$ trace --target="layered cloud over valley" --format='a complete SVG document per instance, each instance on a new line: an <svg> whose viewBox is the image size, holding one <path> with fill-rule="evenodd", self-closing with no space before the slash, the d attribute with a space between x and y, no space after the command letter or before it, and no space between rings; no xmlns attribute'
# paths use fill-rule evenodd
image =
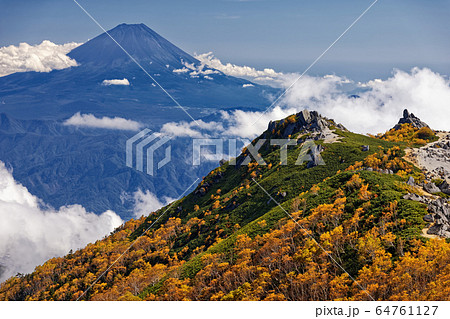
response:
<svg viewBox="0 0 450 319"><path fill-rule="evenodd" d="M21 43L17 46L12 45L4 47L0 47L0 76L8 75L17 72L25 72L29 71L44 72L49 72L53 70L57 70L75 66L77 66L77 62L66 55L69 52L81 44L77 43L68 43L59 45L47 40L37 45L30 45L26 43Z"/></svg>
<svg viewBox="0 0 450 319"><path fill-rule="evenodd" d="M53 257L65 255L72 249L78 249L107 235L123 222L119 216L111 211L107 211L100 215L87 212L81 205L64 206L57 210L47 206L36 197L29 193L25 187L15 181L10 171L5 167L4 163L0 161L0 217L1 221L0 226L0 282L18 273L29 273L38 265Z"/></svg>
<svg viewBox="0 0 450 319"><path fill-rule="evenodd" d="M48 206L38 198L30 193L27 188L15 181L10 170L0 160L0 217L1 221L0 226L0 282L19 273L25 274L33 271L35 267L42 264L50 258L66 255L71 250L79 249L108 235L124 222L115 212L109 210L99 215L87 212L85 208L79 205L66 206L56 209ZM137 218L148 215L173 201L173 198L166 197L159 199L151 191L139 189L135 192L127 195L133 204L132 214Z"/></svg>

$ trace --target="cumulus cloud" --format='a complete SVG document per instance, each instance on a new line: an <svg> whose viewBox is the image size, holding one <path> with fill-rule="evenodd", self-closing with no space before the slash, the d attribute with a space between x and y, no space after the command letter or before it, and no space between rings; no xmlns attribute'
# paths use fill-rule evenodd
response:
<svg viewBox="0 0 450 319"><path fill-rule="evenodd" d="M315 110L328 118L332 118L354 132L363 133L377 133L384 132L394 126L402 115L403 109L407 108L436 130L450 130L450 83L449 79L426 68L414 68L409 72L394 70L392 76L385 80L377 79L364 83L355 83L345 78L334 75L328 75L321 77L303 76L296 83L275 105L266 112L247 112L240 110L228 112L223 111L215 122L211 122L213 128L208 130L205 122L199 127L193 122L166 123L162 130L171 131L175 135L195 137L207 137L222 136L248 138L254 138L266 129L269 121L280 119L304 109ZM298 76L289 75L279 79L284 88L288 88Z"/></svg>
<svg viewBox="0 0 450 319"><path fill-rule="evenodd" d="M361 133L374 133L383 132L395 125L402 114L403 109L407 108L435 129L444 130L450 130L450 81L445 77L426 68L414 68L409 72L394 70L393 75L386 80L376 79L359 85L360 89L356 94L351 95L340 89L340 79L327 79L307 77L301 79L286 95L280 103L286 107L299 109L306 108L318 111L324 115L334 119L353 131Z"/></svg>
<svg viewBox="0 0 450 319"><path fill-rule="evenodd" d="M141 123L131 120L118 117L111 118L107 117L98 118L91 114L81 114L78 112L64 122L63 124L69 126L88 127L93 128L97 128L117 130L125 130L136 131L143 127Z"/></svg>
<svg viewBox="0 0 450 319"><path fill-rule="evenodd" d="M122 224L121 218L112 211L107 211L99 216L88 212L81 206L77 205L62 207L58 210L47 207L36 197L29 193L25 187L15 181L10 171L5 167L4 163L0 161L0 271L0 282L18 273L29 273L38 265L53 257L65 255L72 249L78 249L105 236Z"/></svg>
<svg viewBox="0 0 450 319"><path fill-rule="evenodd" d="M147 216L151 213L156 211L162 207L167 205L171 203L174 199L169 197L165 197L161 200L157 198L155 194L147 190L143 191L140 189L133 194L134 204L133 211L134 209L134 217L139 218L142 216Z"/></svg>
<svg viewBox="0 0 450 319"><path fill-rule="evenodd" d="M57 70L75 66L77 66L77 62L66 55L69 52L81 44L72 42L60 45L50 42L52 41L45 40L40 44L34 45L30 45L26 43L21 43L17 46L12 45L0 48L0 76L3 76L17 72L25 72L29 71L44 72L49 72L53 70Z"/></svg>
<svg viewBox="0 0 450 319"><path fill-rule="evenodd" d="M102 85L106 86L115 85L120 85L129 86L130 84L129 80L125 78L123 79L118 79L104 80L102 83Z"/></svg>

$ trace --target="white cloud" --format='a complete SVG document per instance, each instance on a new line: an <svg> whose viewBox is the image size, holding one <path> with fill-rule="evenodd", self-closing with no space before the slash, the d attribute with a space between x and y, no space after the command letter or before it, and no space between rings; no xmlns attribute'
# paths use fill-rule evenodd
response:
<svg viewBox="0 0 450 319"><path fill-rule="evenodd" d="M316 110L324 116L331 118L342 124L352 131L360 133L377 133L384 132L394 126L402 115L403 109L407 108L417 116L430 125L433 129L444 130L450 130L450 81L445 77L426 68L422 69L415 68L408 72L395 70L392 76L385 80L375 79L366 83L355 84L350 80L334 75L329 75L322 77L303 76L272 109L265 113L259 112L247 112L239 110L228 112L222 111L220 121L212 123L212 129L207 129L204 122L201 129L193 122L168 123L162 128L167 132L172 131L175 135L195 137L212 137L225 136L247 138L254 138L266 130L269 121L280 119L305 109ZM279 79L285 89L289 87L298 76L291 74ZM223 125L216 125L219 122Z"/></svg>
<svg viewBox="0 0 450 319"><path fill-rule="evenodd" d="M237 110L227 114L229 117L227 123L226 130L224 130L223 135L231 137L238 137L251 139L259 135L267 129L268 123L272 120L276 120L284 118L296 112L296 109L292 108L284 108L276 107L264 114L261 112L246 112L241 110Z"/></svg>
<svg viewBox="0 0 450 319"><path fill-rule="evenodd" d="M227 75L247 79L259 84L269 85L275 87L286 88L298 78L300 74L294 73L286 73L278 72L270 68L265 68L262 70L257 70L256 68L247 66L241 66L230 63L224 63L211 52L195 55L195 58L201 62L200 67L204 68L207 67L220 71ZM344 84L352 82L345 78L334 76L336 75L325 75L323 79L337 79ZM180 72L188 72L189 70L185 68L177 71ZM254 86L251 84L244 84L243 87ZM189 66L193 68L194 64Z"/></svg>
<svg viewBox="0 0 450 319"><path fill-rule="evenodd" d="M68 52L82 44L76 43L68 43L60 45L52 43L51 41L45 40L41 44L35 45L30 45L26 43L21 43L17 46L10 45L10 46L0 48L0 76L3 76L17 72L25 72L29 71L44 72L49 72L53 70L57 70L75 66L77 66L77 62L66 55Z"/></svg>
<svg viewBox="0 0 450 319"><path fill-rule="evenodd" d="M140 189L133 194L134 204L133 211L134 209L134 217L139 218L142 216L147 216L151 213L156 211L162 207L167 205L171 203L175 199L167 197L164 197L161 202L154 194L147 190L144 192Z"/></svg>
<svg viewBox="0 0 450 319"><path fill-rule="evenodd" d="M17 273L29 273L38 265L53 257L65 255L72 249L78 249L105 236L122 224L121 218L112 211L107 211L100 215L89 213L80 205L61 207L58 211L46 206L36 197L29 193L25 187L15 181L10 171L7 170L3 162L0 163L0 262L2 273L0 273L0 282Z"/></svg>
<svg viewBox="0 0 450 319"><path fill-rule="evenodd" d="M186 121L178 122L170 122L163 125L161 132L168 135L176 137L206 138L217 135L217 133L220 133L224 131L224 127L221 123L213 121L209 122L205 122L202 120L198 120L195 122L184 122Z"/></svg>
<svg viewBox="0 0 450 319"><path fill-rule="evenodd" d="M220 74L220 72L211 68L208 68L208 66L202 62L198 66L193 63L189 63L182 61L184 67L180 69L174 69L173 72L176 73L182 74L187 73L189 73L190 77L193 78L198 78L202 76L206 79L212 80L213 78L209 75L216 74Z"/></svg>
<svg viewBox="0 0 450 319"><path fill-rule="evenodd" d="M252 84L243 84L243 88L250 87L254 87L254 85Z"/></svg>
<svg viewBox="0 0 450 319"><path fill-rule="evenodd" d="M70 118L63 123L63 125L95 128L111 129L116 130L125 130L136 131L143 127L141 123L131 120L118 117L111 118L109 117L96 118L93 114L81 114L78 112Z"/></svg>
<svg viewBox="0 0 450 319"><path fill-rule="evenodd" d="M285 107L294 107L298 109L306 108L317 111L343 124L350 130L361 133L374 133L383 132L394 126L402 115L402 111L406 108L435 129L450 130L450 81L441 75L426 68L422 69L415 68L408 72L395 70L392 76L386 80L376 79L360 85L363 89L358 94L359 98L349 96L347 92L341 90L339 80L304 77L286 95L282 102Z"/></svg>
<svg viewBox="0 0 450 319"><path fill-rule="evenodd" d="M171 122L164 124L161 130L161 132L162 132L169 135L179 137L185 137L200 138L204 137L203 134L194 127L195 123L193 122L188 123L186 122Z"/></svg>
<svg viewBox="0 0 450 319"><path fill-rule="evenodd" d="M286 74L281 73L269 68L265 68L264 70L258 70L252 67L246 66L239 66L234 64L228 63L225 64L221 62L221 60L214 56L212 52L202 54L196 55L195 54L195 58L201 62L201 66L204 68L205 66L214 69L218 70L222 72L227 75L248 79L256 82L262 84L269 84L275 86L280 86L286 76ZM184 72L190 71L186 69Z"/></svg>
<svg viewBox="0 0 450 319"><path fill-rule="evenodd" d="M245 139L250 139L255 137L263 132L267 128L267 124L270 120L284 118L297 111L293 108L285 108L276 107L272 111L262 115L262 112L248 112L240 110L229 111L221 111L219 121L205 122L201 120L186 122L170 122L163 125L161 132L176 137L207 138L234 137ZM261 119L253 125L250 124L254 122L259 118Z"/></svg>
<svg viewBox="0 0 450 319"><path fill-rule="evenodd" d="M107 80L105 79L102 83L102 85L106 86L115 85L120 85L129 86L130 84L129 80L125 78L123 79L115 79Z"/></svg>
<svg viewBox="0 0 450 319"><path fill-rule="evenodd" d="M185 67L181 68L183 69L174 69L173 72L176 73L188 73L189 71L189 69Z"/></svg>

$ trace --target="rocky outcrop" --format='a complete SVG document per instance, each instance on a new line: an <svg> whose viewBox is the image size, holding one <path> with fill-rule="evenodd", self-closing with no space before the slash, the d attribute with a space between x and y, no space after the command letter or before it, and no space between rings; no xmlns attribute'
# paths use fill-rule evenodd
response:
<svg viewBox="0 0 450 319"><path fill-rule="evenodd" d="M363 168L356 170L359 171L365 170L363 171L377 172L383 174L393 175L394 173L394 171L390 169L375 169L371 167L361 167Z"/></svg>
<svg viewBox="0 0 450 319"><path fill-rule="evenodd" d="M442 193L449 195L450 195L450 187L449 182L448 184L445 180L440 186L439 184L439 187Z"/></svg>
<svg viewBox="0 0 450 319"><path fill-rule="evenodd" d="M430 181L443 181L440 183L436 183L436 186L439 187L440 191L446 194L450 194L449 184L450 182L450 134L443 132L438 132L439 140L428 144L420 148L415 148L411 149L410 157L424 172L426 180ZM427 186L430 187L437 191L433 185Z"/></svg>
<svg viewBox="0 0 450 319"><path fill-rule="evenodd" d="M442 180L437 184L434 183L436 182L430 181L423 185L424 190L432 194L445 193L443 194L450 195L450 186L447 181L442 181Z"/></svg>
<svg viewBox="0 0 450 319"><path fill-rule="evenodd" d="M429 234L437 235L446 238L450 238L450 209L446 200L441 198L431 201L428 205L428 210L434 222L427 232Z"/></svg>
<svg viewBox="0 0 450 319"><path fill-rule="evenodd" d="M440 188L439 188L432 182L430 182L423 185L424 190L431 194L436 194L441 192Z"/></svg>
<svg viewBox="0 0 450 319"><path fill-rule="evenodd" d="M406 108L403 113L403 117L400 119L398 123L398 124L393 128L397 130L401 128L403 124L409 124L418 129L425 127L430 127L425 123L423 122L417 117L412 113L409 113L409 112Z"/></svg>
<svg viewBox="0 0 450 319"><path fill-rule="evenodd" d="M408 194L404 196L404 199L412 200L426 204L428 209L428 214L423 217L424 221L431 223L431 225L428 230L427 233L431 235L436 235L441 237L450 238L450 207L448 202L446 199L440 198L434 199L423 196L420 196L416 194Z"/></svg>
<svg viewBox="0 0 450 319"><path fill-rule="evenodd" d="M334 121L321 116L317 111L313 111L303 110L295 115L295 120L292 120L293 117L289 117L285 119L278 121L271 121L268 126L268 128L264 135L264 138L269 138L273 132L281 132L281 138L287 138L292 135L300 132L311 133L320 133L331 126L334 126L342 130L346 130L345 127L340 124L336 124Z"/></svg>
<svg viewBox="0 0 450 319"><path fill-rule="evenodd" d="M324 149L322 146L323 145L315 145L317 146L310 150L311 159L307 164L307 168L310 168L321 165L325 165L324 164L323 160L320 154Z"/></svg>

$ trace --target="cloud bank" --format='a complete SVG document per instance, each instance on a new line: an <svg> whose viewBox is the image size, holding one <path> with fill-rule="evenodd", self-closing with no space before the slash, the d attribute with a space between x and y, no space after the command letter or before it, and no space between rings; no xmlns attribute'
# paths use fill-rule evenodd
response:
<svg viewBox="0 0 450 319"><path fill-rule="evenodd" d="M216 122L202 123L199 128L194 122L167 123L163 127L163 131L174 135L196 137L218 137L222 136L248 138L253 138L266 130L269 121L280 119L304 109L315 110L327 117L333 119L342 124L352 131L364 134L384 132L394 126L402 115L403 109L408 109L427 123L434 129L441 130L450 130L450 82L448 78L432 71L427 68L414 68L409 72L394 70L392 76L385 80L377 79L364 83L355 83L345 78L334 75L329 75L322 77L303 76L275 105L266 112L246 112L239 110L228 112L221 112ZM277 78L284 88L289 87L297 77L292 75ZM208 129L208 124L212 125L212 129Z"/></svg>
<svg viewBox="0 0 450 319"><path fill-rule="evenodd" d="M91 114L81 114L78 112L64 122L63 125L71 126L97 128L117 130L121 130L138 131L142 127L141 123L131 120L118 117L111 118L107 117L98 118Z"/></svg>
<svg viewBox="0 0 450 319"><path fill-rule="evenodd" d="M171 122L164 124L161 130L162 133L175 137L206 138L227 138L252 139L260 134L267 129L269 121L286 117L296 112L296 108L283 108L277 107L265 114L261 112L248 112L240 110L235 110L230 112L226 111L221 111L218 115L217 121L205 122L201 120L188 122L184 121L178 122ZM259 121L255 122L259 117Z"/></svg>
<svg viewBox="0 0 450 319"><path fill-rule="evenodd" d="M128 86L130 85L130 81L129 83L128 79L124 78L125 79L118 79L104 80L102 83L102 85L106 86L115 85L121 85Z"/></svg>
<svg viewBox="0 0 450 319"><path fill-rule="evenodd" d="M402 114L403 109L407 108L435 129L450 130L450 90L448 77L436 73L427 68L414 68L409 72L394 70L391 77L385 80L375 79L366 83L355 83L347 78L334 75L328 75L321 77L303 76L270 111L262 115L258 112L249 113L236 111L228 115L235 123L226 129L226 134L237 133L241 132L244 138L254 136L266 128L266 124L271 120L278 119L303 109L318 110L322 115L332 118L341 123L353 131L361 133L374 133L383 132L395 125ZM225 74L248 79L256 83L265 84L286 89L298 78L300 74L290 73L281 73L269 68L260 70L247 66L241 66L229 63L223 63L210 52L195 56L203 65L220 71ZM251 125L258 117L262 117L255 125Z"/></svg>
<svg viewBox="0 0 450 319"><path fill-rule="evenodd" d="M81 44L75 42L59 45L51 42L51 41L46 40L41 43L36 45L30 45L26 43L21 43L17 46L12 45L0 48L0 76L5 76L17 72L25 72L29 71L46 72L77 66L77 62L65 55Z"/></svg>
<svg viewBox="0 0 450 319"><path fill-rule="evenodd" d="M358 91L350 96L342 87L340 77L322 78L304 77L287 93L280 103L281 106L299 109L306 108L317 111L328 117L333 118L353 131L361 133L374 133L383 132L393 127L401 116L403 109L407 108L433 128L439 130L450 130L450 81L445 77L426 68L414 68L409 72L395 70L390 78L383 80L377 79L364 83L356 84Z"/></svg>
<svg viewBox="0 0 450 319"><path fill-rule="evenodd" d="M4 163L0 161L0 266L0 282L18 273L29 273L38 265L53 257L67 254L71 249L76 250L107 235L122 223L121 218L112 211L107 211L100 215L89 213L80 205L62 207L58 210L47 207L36 197L29 193L25 187L15 181L10 171L5 167Z"/></svg>

